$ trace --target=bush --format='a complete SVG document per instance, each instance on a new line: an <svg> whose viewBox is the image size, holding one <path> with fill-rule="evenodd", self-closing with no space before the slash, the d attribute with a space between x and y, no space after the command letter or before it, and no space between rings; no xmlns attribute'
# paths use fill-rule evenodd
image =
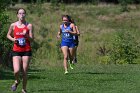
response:
<svg viewBox="0 0 140 93"><path fill-rule="evenodd" d="M97 49L97 53L96 53L98 56L98 62L101 63L106 64L110 64L110 54L109 56L110 49L106 46L110 45L107 43L99 43L97 47L99 47ZM105 41L104 40L104 42L105 42Z"/></svg>
<svg viewBox="0 0 140 93"><path fill-rule="evenodd" d="M137 41L136 43L136 39L132 36L131 31L128 31L122 30L118 32L117 33L114 38L112 44L113 48L112 46L111 54L111 58L113 62L118 63L133 63L134 59L136 59L138 56L140 47L138 43Z"/></svg>
<svg viewBox="0 0 140 93"><path fill-rule="evenodd" d="M98 58L99 62L99 63L108 64L110 63L110 56L104 55L106 56L99 56L99 60Z"/></svg>
<svg viewBox="0 0 140 93"><path fill-rule="evenodd" d="M10 5L12 1L10 0L0 0L0 12L1 14L4 10L5 11L6 8Z"/></svg>
<svg viewBox="0 0 140 93"><path fill-rule="evenodd" d="M135 0L118 0L122 7L121 10L123 12L129 11L128 6L128 4L132 4Z"/></svg>
<svg viewBox="0 0 140 93"><path fill-rule="evenodd" d="M5 13L6 8L9 6L11 0L4 1L6 0L1 0L0 5L0 62L2 62L2 64L6 65L10 65L8 64L8 60L11 59L9 57L11 56L9 56L11 48L11 43L6 37L6 36L8 29L8 25L10 18L9 20L9 16Z"/></svg>
<svg viewBox="0 0 140 93"><path fill-rule="evenodd" d="M8 14L7 16L4 12L2 13L0 13L0 18L2 25L1 23L0 36L0 47L1 45L0 49L1 57L0 55L1 59L1 62L2 60L3 64L9 65L7 62L9 58L7 57L11 57L9 55L11 48L11 43L6 37L8 29L7 30L8 26L7 24L9 20Z"/></svg>

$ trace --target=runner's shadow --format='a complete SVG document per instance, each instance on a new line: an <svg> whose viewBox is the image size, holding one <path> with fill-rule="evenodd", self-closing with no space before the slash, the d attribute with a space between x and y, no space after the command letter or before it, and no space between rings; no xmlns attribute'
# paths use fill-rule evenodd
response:
<svg viewBox="0 0 140 93"><path fill-rule="evenodd" d="M0 74L0 80L13 80L14 78L14 76L12 72L10 71L1 71Z"/></svg>
<svg viewBox="0 0 140 93"><path fill-rule="evenodd" d="M35 79L46 78L42 76L39 76L37 75L43 71L45 70L42 69L29 69L28 74L29 75L27 75L29 79ZM13 72L14 71L9 71L11 70L7 71L0 71L0 80L14 80L15 78ZM22 71L20 74L20 79L22 76Z"/></svg>
<svg viewBox="0 0 140 93"><path fill-rule="evenodd" d="M43 91L43 93L46 92L44 93L49 92L47 93L54 92L59 92L60 93L65 90L61 89L40 89L37 91L42 93ZM32 93L37 92L35 91L29 91Z"/></svg>
<svg viewBox="0 0 140 93"><path fill-rule="evenodd" d="M119 72L115 73L115 72L110 73L100 72L101 73L95 72L87 72L84 74L125 74L123 73L117 73Z"/></svg>
<svg viewBox="0 0 140 93"><path fill-rule="evenodd" d="M99 72L78 72L76 73L68 73L71 74L87 74L91 75L102 74L126 74L124 73L113 72L111 73Z"/></svg>
<svg viewBox="0 0 140 93"><path fill-rule="evenodd" d="M42 76L38 75L45 71L44 69L29 69L28 74L28 79L44 79L47 78L41 75Z"/></svg>

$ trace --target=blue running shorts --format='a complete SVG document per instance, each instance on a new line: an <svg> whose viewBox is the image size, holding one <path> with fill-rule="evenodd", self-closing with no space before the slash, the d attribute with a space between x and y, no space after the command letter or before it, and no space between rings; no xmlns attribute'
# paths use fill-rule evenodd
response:
<svg viewBox="0 0 140 93"><path fill-rule="evenodd" d="M66 46L69 48L74 48L75 46L74 42L66 42L62 41L61 43L61 47Z"/></svg>

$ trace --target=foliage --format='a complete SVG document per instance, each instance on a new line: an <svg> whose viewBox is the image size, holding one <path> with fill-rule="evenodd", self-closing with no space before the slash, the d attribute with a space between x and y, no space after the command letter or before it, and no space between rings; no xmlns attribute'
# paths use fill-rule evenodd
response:
<svg viewBox="0 0 140 93"><path fill-rule="evenodd" d="M50 2L55 4L62 3L68 3L66 4L71 3L91 3L96 4L100 2L114 3L123 3L121 2L129 3L133 2L134 3L140 3L140 0L13 0L11 1L20 3L25 2L29 2L27 3L35 2L35 3L39 1L42 2Z"/></svg>
<svg viewBox="0 0 140 93"><path fill-rule="evenodd" d="M99 63L108 64L110 63L110 56L109 55L110 49L107 48L107 45L109 44L99 44L97 50L98 59Z"/></svg>
<svg viewBox="0 0 140 93"><path fill-rule="evenodd" d="M133 3L134 0L118 0L122 7L121 10L122 12L129 11L128 6L128 4Z"/></svg>
<svg viewBox="0 0 140 93"><path fill-rule="evenodd" d="M38 1L37 3L33 3L33 2L28 5L27 8L31 14L35 13L39 16L37 17L41 17L41 14L42 16L44 12L43 11L44 9L42 7L42 2L39 0Z"/></svg>
<svg viewBox="0 0 140 93"><path fill-rule="evenodd" d="M102 56L99 56L99 63L108 64L110 63L110 56L106 55Z"/></svg>
<svg viewBox="0 0 140 93"><path fill-rule="evenodd" d="M113 40L112 44L113 48L112 46L111 57L112 61L116 63L134 63L134 58L135 60L138 56L140 47L139 44L134 37L130 31L120 30L122 31L117 32Z"/></svg>
<svg viewBox="0 0 140 93"><path fill-rule="evenodd" d="M9 5L10 3L11 5L11 0L1 0L0 3L0 13L4 11Z"/></svg>
<svg viewBox="0 0 140 93"><path fill-rule="evenodd" d="M128 4L139 4L140 2L140 0L118 0L118 1L121 6L121 12L129 12L130 11L128 7Z"/></svg>
<svg viewBox="0 0 140 93"><path fill-rule="evenodd" d="M4 1L6 0L2 0L0 3L0 47L1 45L0 50L1 56L0 54L1 60L3 63L4 64L8 65L7 61L9 60L9 55L11 46L11 42L6 38L6 36L8 29L7 30L9 21L10 20L8 15L5 13L6 9L9 5L10 4L10 0Z"/></svg>
<svg viewBox="0 0 140 93"><path fill-rule="evenodd" d="M52 0L50 1L52 6L58 6L59 0Z"/></svg>

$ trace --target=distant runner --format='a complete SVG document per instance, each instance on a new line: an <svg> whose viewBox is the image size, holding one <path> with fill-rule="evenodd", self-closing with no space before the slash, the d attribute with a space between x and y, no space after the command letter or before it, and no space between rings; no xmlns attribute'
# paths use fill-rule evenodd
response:
<svg viewBox="0 0 140 93"><path fill-rule="evenodd" d="M68 15L64 15L62 16L62 20L63 22L61 26L60 24L60 30L58 31L57 38L60 38L62 33L61 48L61 49L63 53L64 59L63 61L65 72L66 75L68 72L67 66L68 56L70 57L70 68L73 69L72 65L72 61L74 56L74 49L75 45L74 44L73 35L76 34L76 30L74 24L70 22L70 17Z"/></svg>
<svg viewBox="0 0 140 93"><path fill-rule="evenodd" d="M75 49L74 53L74 56L73 63L77 63L77 48L79 44L79 40L80 32L75 22L74 23L74 19L72 19L69 21L75 25L75 27L77 34L73 35L73 36L75 47L74 51Z"/></svg>

